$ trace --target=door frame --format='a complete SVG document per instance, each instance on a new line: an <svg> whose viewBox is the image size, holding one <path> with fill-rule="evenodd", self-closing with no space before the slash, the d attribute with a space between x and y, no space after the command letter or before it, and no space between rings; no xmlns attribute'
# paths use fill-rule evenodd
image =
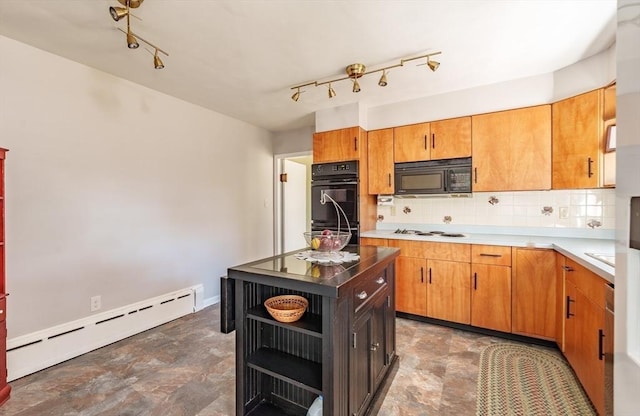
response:
<svg viewBox="0 0 640 416"><path fill-rule="evenodd" d="M282 187L280 181L280 175L282 171L285 159L289 159L307 156L312 156L312 150L308 151L278 154L274 155L274 179L274 206L273 219L274 229L273 254L276 255L282 252L284 247L283 234L283 223L282 219L283 205L283 196ZM311 178L307 177L307 186L310 190L310 184Z"/></svg>

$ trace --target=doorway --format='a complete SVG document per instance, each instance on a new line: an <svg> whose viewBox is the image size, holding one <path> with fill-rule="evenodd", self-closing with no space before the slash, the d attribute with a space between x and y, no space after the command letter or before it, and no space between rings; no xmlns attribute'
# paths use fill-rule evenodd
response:
<svg viewBox="0 0 640 416"><path fill-rule="evenodd" d="M307 247L303 235L304 231L310 231L311 217L310 199L311 167L313 159L311 152L296 153L276 155L274 160L275 164L275 200L274 223L275 227L274 238L274 254L279 254Z"/></svg>

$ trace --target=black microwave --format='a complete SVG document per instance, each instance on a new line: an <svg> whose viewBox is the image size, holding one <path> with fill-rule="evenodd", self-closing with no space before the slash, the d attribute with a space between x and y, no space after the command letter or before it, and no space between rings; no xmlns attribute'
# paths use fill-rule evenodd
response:
<svg viewBox="0 0 640 416"><path fill-rule="evenodd" d="M414 162L396 163L394 171L395 185L395 195L446 194L464 194L472 192L472 167L471 158L458 158L456 159L450 159L423 161Z"/></svg>

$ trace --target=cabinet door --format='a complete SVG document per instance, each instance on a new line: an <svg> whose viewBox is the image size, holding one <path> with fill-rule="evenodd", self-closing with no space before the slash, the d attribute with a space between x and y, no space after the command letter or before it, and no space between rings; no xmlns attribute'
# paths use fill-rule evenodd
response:
<svg viewBox="0 0 640 416"><path fill-rule="evenodd" d="M431 148L430 127L430 123L421 123L417 124L397 127L393 128L394 134L394 159L396 163L414 161L429 160Z"/></svg>
<svg viewBox="0 0 640 416"><path fill-rule="evenodd" d="M553 189L596 188L599 184L600 157L601 153L600 146L602 138L603 123L602 118L602 90L598 90L566 99L553 104Z"/></svg>
<svg viewBox="0 0 640 416"><path fill-rule="evenodd" d="M368 310L359 315L354 324L353 328L350 352L349 355L349 416L358 416L364 414L366 407L372 396L373 388L372 368L370 348L372 343L373 329L373 325L371 307Z"/></svg>
<svg viewBox="0 0 640 416"><path fill-rule="evenodd" d="M579 338L576 312L579 305L576 305L577 291L575 284L572 281L565 279L564 317L565 321L564 326L564 355L574 369L580 364L579 361L578 351L580 342Z"/></svg>
<svg viewBox="0 0 640 416"><path fill-rule="evenodd" d="M370 347L372 367L373 389L375 390L382 380L385 374L386 369L389 363L387 360L387 348L386 337L388 310L387 303L387 296L382 295L373 303L372 328L372 340Z"/></svg>
<svg viewBox="0 0 640 416"><path fill-rule="evenodd" d="M551 188L551 105L543 105L480 115L472 116L472 141L474 177L473 191L543 190Z"/></svg>
<svg viewBox="0 0 640 416"><path fill-rule="evenodd" d="M405 257L401 256L396 259L396 310L402 312L423 316L427 315L426 282L426 260L422 258Z"/></svg>
<svg viewBox="0 0 640 416"><path fill-rule="evenodd" d="M464 324L470 324L470 264L468 263L432 260L428 260L427 265L428 270L427 275L427 316L433 318Z"/></svg>
<svg viewBox="0 0 640 416"><path fill-rule="evenodd" d="M393 129L388 129L370 131L368 134L368 172L369 176L368 193L373 195L382 194L394 194L394 184L393 135Z"/></svg>
<svg viewBox="0 0 640 416"><path fill-rule="evenodd" d="M511 332L511 267L497 266L482 264L472 264L471 315L471 325L506 332Z"/></svg>
<svg viewBox="0 0 640 416"><path fill-rule="evenodd" d="M577 337L580 343L577 350L578 362L574 369L584 388L599 414L604 415L604 394L605 388L604 381L604 347L603 342L604 314L604 310L591 302L578 288L576 296Z"/></svg>
<svg viewBox="0 0 640 416"><path fill-rule="evenodd" d="M359 160L363 146L366 153L366 140L363 136L367 134L359 127L348 128L324 132L314 134L313 139L313 163L335 162L353 160Z"/></svg>
<svg viewBox="0 0 640 416"><path fill-rule="evenodd" d="M463 117L459 118L431 122L430 126L432 146L430 155L432 160L441 159L467 157L471 157L471 117Z"/></svg>
<svg viewBox="0 0 640 416"><path fill-rule="evenodd" d="M556 334L557 311L556 296L557 285L556 281L555 254L554 250L541 250L518 248L514 250L512 306L513 315L512 332L533 337L555 340Z"/></svg>

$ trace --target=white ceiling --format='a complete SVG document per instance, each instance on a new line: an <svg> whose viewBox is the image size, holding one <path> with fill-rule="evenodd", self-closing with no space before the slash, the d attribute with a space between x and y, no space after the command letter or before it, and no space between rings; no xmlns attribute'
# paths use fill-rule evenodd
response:
<svg viewBox="0 0 640 416"><path fill-rule="evenodd" d="M615 43L616 19L616 0L332 0L147 0L131 13L143 20L131 18L132 31L169 53L168 57L161 55L166 68L154 70L151 53L142 49L130 50L126 47L125 35L116 28L126 28L126 21L114 22L108 12L109 6L121 6L116 0L0 0L0 34L41 49L272 131L282 131L314 124L314 111L360 101L365 106L374 106L552 72L602 51ZM435 59L442 64L435 74L416 60L388 73L389 85L383 88L377 86L378 74L362 77L360 94L351 93L351 81L335 82L336 97L329 100L326 87L306 87L298 103L291 100L291 86L316 80L321 81L344 75L344 66L353 63L364 63L369 70L396 63L401 59L442 50Z"/></svg>

